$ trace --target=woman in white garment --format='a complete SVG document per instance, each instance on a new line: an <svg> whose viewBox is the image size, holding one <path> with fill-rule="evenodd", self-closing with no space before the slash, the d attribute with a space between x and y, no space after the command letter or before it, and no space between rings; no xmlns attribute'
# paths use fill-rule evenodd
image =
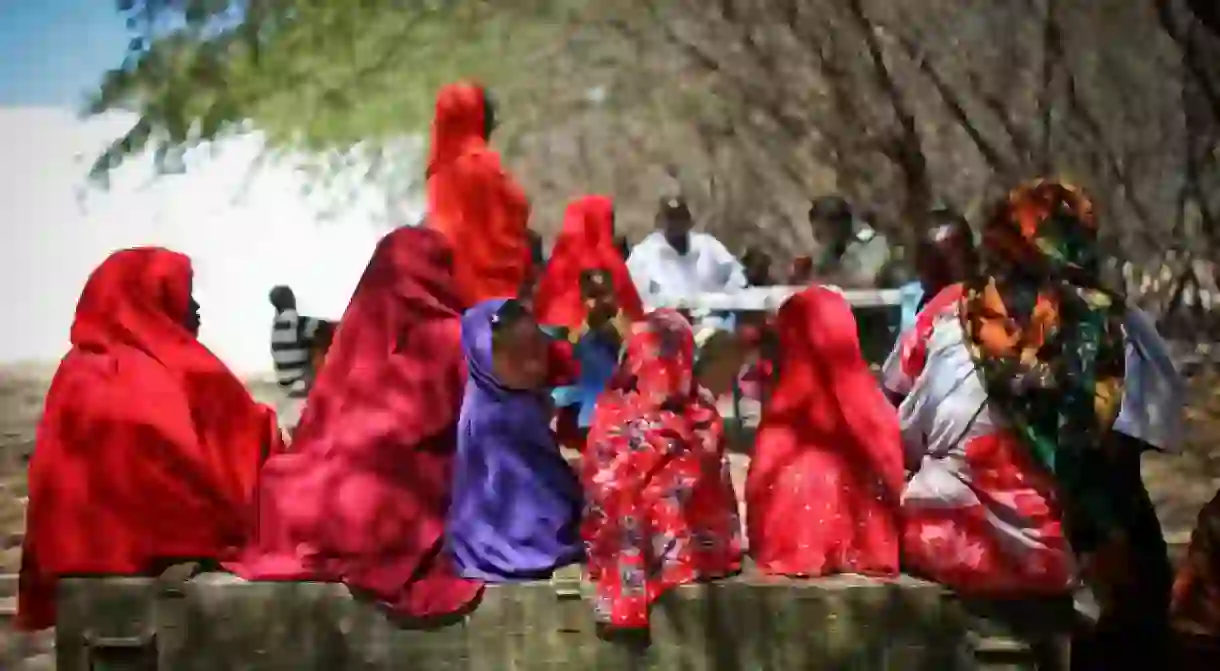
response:
<svg viewBox="0 0 1220 671"><path fill-rule="evenodd" d="M992 596L1066 595L1076 591L1083 577L1101 605L1095 635L1074 644L1074 655L1091 665L1121 659L1135 643L1145 654L1163 643L1170 574L1166 550L1150 500L1139 477L1139 454L1146 449L1175 450L1180 437L1184 388L1151 321L1097 283L1096 227L1092 203L1079 189L1057 182L1041 180L1021 185L996 206L982 234L983 272L966 282L949 287L928 302L884 366L886 390L902 399L899 407L908 477L901 501L904 522L903 548L905 568L969 595Z"/></svg>

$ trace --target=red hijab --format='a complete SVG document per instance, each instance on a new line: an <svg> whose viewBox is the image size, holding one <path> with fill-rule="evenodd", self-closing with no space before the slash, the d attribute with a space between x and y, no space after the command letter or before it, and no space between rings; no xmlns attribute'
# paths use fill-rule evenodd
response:
<svg viewBox="0 0 1220 671"><path fill-rule="evenodd" d="M898 417L861 353L856 323L849 304L840 294L816 285L788 299L778 313L778 378L762 414L746 484L749 548L761 572L794 575L819 575L842 571L893 575L898 569L896 504L903 484L904 472ZM818 515L801 517L798 511L816 509Z"/></svg>
<svg viewBox="0 0 1220 671"><path fill-rule="evenodd" d="M485 115L486 100L483 88L469 82L444 86L438 93L427 172L428 225L445 234L456 252L454 272L459 293L467 307L488 299L517 297L531 270L532 258L528 233L529 206L524 193L502 166L499 156L489 146L486 138Z"/></svg>
<svg viewBox="0 0 1220 671"><path fill-rule="evenodd" d="M188 257L156 247L116 251L93 272L80 297L71 334L72 348L59 367L48 394L29 471L30 497L20 579L18 626L30 630L54 626L56 578L68 574L140 575L155 572L157 563L175 559L226 559L242 542L251 523L258 468L267 454L283 448L273 413L253 400L243 383L184 326L192 291L192 267Z"/></svg>
<svg viewBox="0 0 1220 671"><path fill-rule="evenodd" d="M341 321L326 364L310 394L290 454L276 456L264 466L260 493L259 538L231 570L248 579L334 581L372 594L397 613L412 617L428 617L461 611L477 598L481 584L457 578L446 555L441 552L444 520L448 506L456 423L466 372L460 344L461 302L453 282L453 256L443 236L429 229L407 227L392 232L380 241Z"/></svg>
<svg viewBox="0 0 1220 671"><path fill-rule="evenodd" d="M580 295L579 279L582 272L593 269L601 269L610 272L619 305L624 314L633 321L642 320L644 312L641 301L613 236L613 200L604 196L585 196L570 203L567 209L563 226L534 296L534 310L540 324L577 329L586 317L586 307Z"/></svg>

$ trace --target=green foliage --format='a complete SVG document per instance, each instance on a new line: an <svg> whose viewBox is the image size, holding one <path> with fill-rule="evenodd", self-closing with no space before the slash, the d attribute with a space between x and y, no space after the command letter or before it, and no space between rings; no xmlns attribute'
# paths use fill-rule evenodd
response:
<svg viewBox="0 0 1220 671"><path fill-rule="evenodd" d="M134 34L130 53L122 66L108 73L85 111L93 115L121 108L139 113L140 121L96 160L91 176L103 182L110 170L132 155L153 147L161 169L174 169L184 150L233 130L254 127L266 133L271 148L325 153L386 144L428 127L435 90L444 82L474 76L495 88L511 89L526 77L532 57L561 35L569 13L584 3L574 0L514 0L510 8L491 0L117 0Z"/></svg>

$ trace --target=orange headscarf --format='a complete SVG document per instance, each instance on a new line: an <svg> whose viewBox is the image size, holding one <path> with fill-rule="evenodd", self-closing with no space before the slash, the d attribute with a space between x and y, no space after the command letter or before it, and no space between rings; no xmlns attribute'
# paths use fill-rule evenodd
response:
<svg viewBox="0 0 1220 671"><path fill-rule="evenodd" d="M485 114L486 100L483 88L470 82L446 85L438 94L427 173L428 225L444 233L455 250L455 276L464 304L468 306L490 299L516 297L528 277L532 264L528 234L529 205L522 190L504 169L498 156L486 141Z"/></svg>
<svg viewBox="0 0 1220 671"><path fill-rule="evenodd" d="M29 472L30 496L20 578L18 627L38 629L54 625L56 579L65 574L143 575L155 571L158 562L175 559L226 559L253 526L255 489L260 465L267 454L283 450L273 412L255 402L241 381L184 326L192 289L192 267L188 257L156 247L116 251L93 272L80 297L71 334L72 348L59 367L48 395Z"/></svg>
<svg viewBox="0 0 1220 671"><path fill-rule="evenodd" d="M621 311L629 320L636 321L642 318L644 312L641 300L631 278L625 262L613 239L613 201L606 196L585 196L570 203L567 209L563 226L534 296L534 310L540 324L577 330L586 317L586 307L581 298L579 282L581 273L587 270L600 269L609 272Z"/></svg>

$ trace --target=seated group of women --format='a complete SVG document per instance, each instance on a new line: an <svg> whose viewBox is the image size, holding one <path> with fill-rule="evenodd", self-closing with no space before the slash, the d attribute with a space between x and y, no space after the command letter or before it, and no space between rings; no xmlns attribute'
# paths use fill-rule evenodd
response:
<svg viewBox="0 0 1220 671"><path fill-rule="evenodd" d="M815 285L785 302L774 324L778 355L746 482L744 531L728 470L724 428L714 400L697 378L693 334L683 315L663 309L644 315L613 241L611 202L601 197L578 200L534 296L469 302L455 281L453 248L443 234L427 228L399 228L380 241L345 313L288 451L271 415L199 341L189 259L162 249L117 251L94 272L81 295L68 353L51 386L30 469L30 503L20 587L19 625L34 629L53 625L55 580L81 574L148 575L177 560L201 560L249 579L341 581L403 615L426 618L472 609L485 583L545 578L560 567L584 562L600 620L616 627L646 627L650 603L673 585L733 575L748 554L761 574L818 576L841 572L886 576L905 569L972 595L1068 595L1087 584L1100 602L1100 629L1151 631L1169 610L1171 573L1156 518L1138 475L1141 450L1176 448L1183 389L1150 322L1097 282L1096 223L1089 201L1072 186L1041 181L1023 185L998 204L984 227L982 270L930 298L887 362L880 385L862 358L851 308L837 292ZM583 453L577 469L564 460L556 437L554 387L566 385L578 410L573 442ZM539 326L560 327L594 365L573 371L571 350Z"/></svg>

